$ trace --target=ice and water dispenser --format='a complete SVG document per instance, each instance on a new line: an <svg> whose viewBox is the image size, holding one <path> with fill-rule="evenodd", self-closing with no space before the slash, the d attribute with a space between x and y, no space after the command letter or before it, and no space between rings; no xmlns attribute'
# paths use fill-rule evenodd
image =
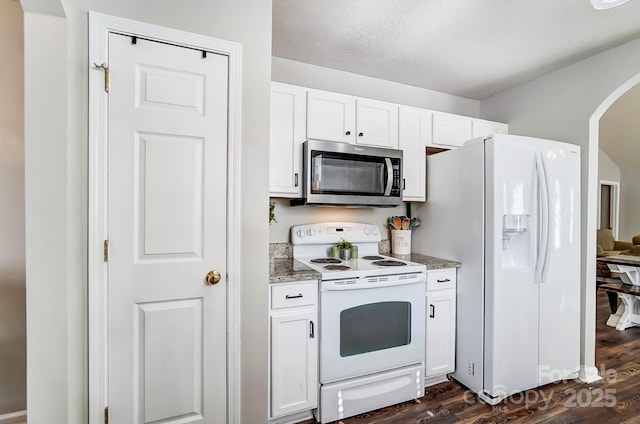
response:
<svg viewBox="0 0 640 424"><path fill-rule="evenodd" d="M503 266L518 267L529 267L530 263L530 251L531 247L530 238L529 215L521 214L520 215L512 214L503 216L502 234Z"/></svg>

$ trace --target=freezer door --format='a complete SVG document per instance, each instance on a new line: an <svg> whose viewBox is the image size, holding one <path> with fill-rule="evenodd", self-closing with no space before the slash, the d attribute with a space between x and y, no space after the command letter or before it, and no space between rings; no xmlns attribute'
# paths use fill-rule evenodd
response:
<svg viewBox="0 0 640 424"><path fill-rule="evenodd" d="M580 359L579 355L580 347L580 147L571 144L541 140L541 159L546 175L548 198L548 244L541 268L541 273L539 312L539 385L563 379L579 370Z"/></svg>
<svg viewBox="0 0 640 424"><path fill-rule="evenodd" d="M538 140L524 137L497 136L485 143L486 177L486 211L485 332L484 391L488 397L503 397L538 385L538 315L539 305L538 284L534 282L535 266L539 239L538 180L536 176L536 153L538 149Z"/></svg>

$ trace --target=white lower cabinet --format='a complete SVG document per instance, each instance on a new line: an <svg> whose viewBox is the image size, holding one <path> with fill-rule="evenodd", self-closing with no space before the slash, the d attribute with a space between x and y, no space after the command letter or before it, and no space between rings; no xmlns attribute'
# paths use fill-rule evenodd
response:
<svg viewBox="0 0 640 424"><path fill-rule="evenodd" d="M427 385L436 383L445 380L447 374L455 371L455 344L456 322L456 269L447 269L427 273L426 310L426 360L425 373Z"/></svg>
<svg viewBox="0 0 640 424"><path fill-rule="evenodd" d="M317 281L271 284L270 335L270 417L274 418L303 411L309 411L317 407L318 389Z"/></svg>

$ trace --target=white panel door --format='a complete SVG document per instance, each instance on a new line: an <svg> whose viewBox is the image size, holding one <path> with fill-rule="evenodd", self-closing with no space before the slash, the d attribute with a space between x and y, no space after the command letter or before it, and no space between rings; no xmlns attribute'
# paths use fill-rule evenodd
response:
<svg viewBox="0 0 640 424"><path fill-rule="evenodd" d="M368 145L371 146L398 149L398 105L373 100L361 99L356 99L356 123L357 131L356 144Z"/></svg>
<svg viewBox="0 0 640 424"><path fill-rule="evenodd" d="M355 142L356 125L355 116L355 98L350 96L329 92L310 90L307 94L307 138L351 143Z"/></svg>
<svg viewBox="0 0 640 424"><path fill-rule="evenodd" d="M426 190L426 145L430 143L431 137L431 112L415 108L399 107L399 147L403 152L403 174L404 182L403 201L424 201Z"/></svg>
<svg viewBox="0 0 640 424"><path fill-rule="evenodd" d="M578 370L580 361L580 147L570 144L540 140L542 162L545 170L549 197L548 222L548 246L542 270L542 281L540 285L540 319L539 348L540 384L546 384L552 381L562 379Z"/></svg>
<svg viewBox="0 0 640 424"><path fill-rule="evenodd" d="M111 34L109 38L110 89L109 96L108 181L108 232L111 253L108 263L108 389L110 418L113 423L218 423L226 421L226 219L227 100L228 60L226 56L210 53L204 59L201 51L139 39L133 44L131 37ZM215 268L222 277L217 285L206 285L205 275Z"/></svg>

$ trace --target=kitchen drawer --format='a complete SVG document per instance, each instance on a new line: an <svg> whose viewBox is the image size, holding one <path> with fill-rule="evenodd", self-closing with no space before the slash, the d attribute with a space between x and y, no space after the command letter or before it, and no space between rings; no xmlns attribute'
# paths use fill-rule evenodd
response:
<svg viewBox="0 0 640 424"><path fill-rule="evenodd" d="M454 288L456 281L456 271L455 267L450 269L437 270L429 271L427 274L427 286L426 290L428 291L445 289Z"/></svg>
<svg viewBox="0 0 640 424"><path fill-rule="evenodd" d="M271 308L275 309L311 305L316 305L317 301L317 282L314 281L302 283L272 285L271 290Z"/></svg>

